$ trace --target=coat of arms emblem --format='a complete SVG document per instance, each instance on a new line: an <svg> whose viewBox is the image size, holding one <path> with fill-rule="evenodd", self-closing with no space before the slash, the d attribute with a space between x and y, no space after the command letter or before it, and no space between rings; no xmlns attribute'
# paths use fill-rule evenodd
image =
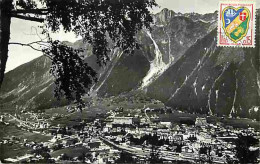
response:
<svg viewBox="0 0 260 164"><path fill-rule="evenodd" d="M218 46L245 47L254 47L255 45L255 1L253 0L242 1L240 0L233 0L231 1L221 0L219 5L219 9L218 38Z"/></svg>
<svg viewBox="0 0 260 164"><path fill-rule="evenodd" d="M225 32L226 36L236 43L237 42L245 37L248 31L250 19L250 14L251 16L250 10L245 7L235 8L231 6L227 6L222 12L223 29Z"/></svg>

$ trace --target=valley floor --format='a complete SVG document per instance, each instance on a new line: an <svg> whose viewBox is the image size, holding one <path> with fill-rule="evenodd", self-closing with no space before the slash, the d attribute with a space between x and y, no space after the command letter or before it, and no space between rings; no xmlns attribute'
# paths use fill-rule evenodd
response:
<svg viewBox="0 0 260 164"><path fill-rule="evenodd" d="M122 101L117 101L109 99L100 99L93 101L91 106L81 112L73 107L65 107L49 109L44 112L37 113L25 111L18 113L1 113L0 122L1 122L0 151L0 160L3 162L38 162L42 163L49 162L60 162L65 161L95 163L122 163L124 159L130 160L125 162L143 163L145 161L149 162L151 158L155 158L159 163L165 161L171 162L186 163L206 162L210 161L214 163L224 163L229 160L237 161L236 152L236 141L240 134L252 136L258 140L260 139L259 122L247 119L242 119L220 118L213 116L208 116L190 114L179 111L174 111L157 101L151 100L141 103ZM259 151L259 147L251 145L250 149Z"/></svg>

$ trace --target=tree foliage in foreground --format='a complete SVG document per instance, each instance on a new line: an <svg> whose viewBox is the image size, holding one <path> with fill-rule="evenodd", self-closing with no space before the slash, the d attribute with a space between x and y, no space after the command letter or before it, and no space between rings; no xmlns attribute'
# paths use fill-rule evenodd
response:
<svg viewBox="0 0 260 164"><path fill-rule="evenodd" d="M49 48L43 49L43 53L48 56L52 56L52 64L50 72L55 78L55 84L56 86L54 95L59 99L64 95L66 99L70 101L75 99L78 100L81 106L83 105L81 101L81 96L87 93L93 83L97 81L96 76L96 72L90 67L84 61L79 55L83 50L76 50L63 44L58 41L54 41Z"/></svg>
<svg viewBox="0 0 260 164"><path fill-rule="evenodd" d="M86 64L83 57L79 56L80 50L75 50L71 47L65 45L58 41L52 40L49 36L49 32L57 32L60 30L65 30L65 32L74 32L77 36L81 36L84 41L92 45L92 53L97 56L97 63L101 66L107 63L110 59L110 53L114 47L118 47L126 53L131 53L135 48L139 48L136 38L136 33L143 28L150 30L150 25L152 22L152 17L149 9L156 5L155 0L2 0L0 3L1 20L4 18L10 19L12 17L33 21L42 22L42 33L48 37L47 42L43 43L41 51L52 60L51 72L54 76L56 85L55 96L59 98L64 95L68 100L83 104L82 96L88 92L90 88L97 79L95 71ZM9 45L1 43L0 56L0 87L4 76L6 61L8 56L6 51L1 51ZM10 22L1 21L1 30L4 27L10 30ZM0 38L8 42L10 36L3 38L2 32ZM33 48L33 44L21 44Z"/></svg>

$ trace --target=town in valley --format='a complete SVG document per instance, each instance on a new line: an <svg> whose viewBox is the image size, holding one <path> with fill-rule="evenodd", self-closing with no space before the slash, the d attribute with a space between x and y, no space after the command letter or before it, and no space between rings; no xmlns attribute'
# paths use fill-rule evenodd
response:
<svg viewBox="0 0 260 164"><path fill-rule="evenodd" d="M23 133L20 137L15 134L9 134L3 138L0 142L1 147L4 146L11 148L13 144L19 147L15 150L23 150L16 156L8 156L0 161L5 162L66 162L107 163L172 163L176 162L181 163L233 163L238 162L236 145L239 137L250 137L256 140L260 139L260 133L258 128L249 126L243 127L229 125L225 120L231 118L215 118L203 115L198 116L188 115L180 111L175 111L171 108L166 106L158 108L146 107L145 104L143 108L129 109L119 107L109 110L97 112L91 117L84 117L84 109L82 112L75 107L69 107L63 108L63 113L49 113L22 111L18 113L2 113L0 121L2 126L19 129ZM258 150L257 145L250 145L249 150ZM38 141L29 138L35 135ZM27 133L31 133L29 137L24 137ZM179 117L172 119L169 117Z"/></svg>

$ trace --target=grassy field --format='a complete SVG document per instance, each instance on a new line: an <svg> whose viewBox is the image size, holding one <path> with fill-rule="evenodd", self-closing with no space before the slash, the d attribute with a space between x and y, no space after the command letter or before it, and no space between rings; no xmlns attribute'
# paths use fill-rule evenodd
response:
<svg viewBox="0 0 260 164"><path fill-rule="evenodd" d="M17 156L22 156L26 154L31 152L31 149L23 146L23 143L24 139L27 139L27 142L32 142L32 141L37 143L41 142L45 142L51 139L51 137L50 136L46 136L39 134L25 131L18 128L11 124L8 126L0 124L0 141L4 140L5 139L11 139L13 135L14 136L19 139L19 143L12 143L4 144L0 144L0 160L2 160L8 158L14 158Z"/></svg>
<svg viewBox="0 0 260 164"><path fill-rule="evenodd" d="M180 121L183 117L184 118L190 119L194 121L196 120L196 117L205 117L207 118L207 122L210 123L215 124L218 122L220 122L224 124L225 125L229 125L234 127L235 128L245 128L252 127L256 129L256 130L260 130L260 122L258 121L254 121L250 119L242 118L234 118L222 117L222 118L214 116L209 116L207 117L204 115L196 114L182 113L175 111L172 113L164 114L160 114L159 116L162 121L164 121L176 123L180 123Z"/></svg>
<svg viewBox="0 0 260 164"><path fill-rule="evenodd" d="M144 107L157 108L161 108L165 107L164 104L158 101L151 99L140 93L141 94L136 94L123 96L123 95L116 97L107 98L94 100L94 104L96 104L103 107L99 109L106 109L106 111L115 109L118 107L122 107L127 110L123 112L126 116L129 112L131 115L140 114L140 109L143 109ZM156 114L158 115L162 121L169 121L175 123L180 123L180 122L183 118L187 118L195 121L197 117L206 117L208 122L208 123L217 124L215 123L220 122L226 125L230 125L236 128L245 128L252 127L256 129L256 130L260 130L260 122L249 119L243 118L230 118L226 117L222 118L214 116L209 116L198 114L192 114L184 112L174 111L172 112L174 113L160 114Z"/></svg>
<svg viewBox="0 0 260 164"><path fill-rule="evenodd" d="M90 150L82 146L78 146L80 147L71 147L55 151L51 153L51 156L56 158L57 157L61 155L62 154L66 154L70 157L72 158L77 157L83 154L84 153L90 152L88 151Z"/></svg>
<svg viewBox="0 0 260 164"><path fill-rule="evenodd" d="M161 108L165 107L163 103L155 101L155 100L147 98L145 95L141 94L134 95L133 93L133 95L121 96L109 98L107 98L97 101L100 104L105 104L108 106L107 109L114 109L118 107L122 107L127 110L124 110L123 114L126 115L129 113L132 115L136 114L140 114L140 109L143 109L144 107L157 108ZM243 118L234 118L222 117L222 118L214 116L209 116L198 114L192 114L184 112L174 111L173 112L173 113L162 114L154 113L149 113L149 115L157 114L163 122L164 121L169 121L175 123L180 123L180 120L187 118L195 121L197 117L206 117L208 122L208 123L217 124L215 123L220 122L226 125L230 125L236 128L245 128L252 127L258 130L260 130L260 122L249 119Z"/></svg>
<svg viewBox="0 0 260 164"><path fill-rule="evenodd" d="M209 117L208 120L208 122L212 123L219 122L223 123L225 125L230 125L236 128L245 128L252 127L256 129L256 130L260 130L260 122L258 121L254 121L250 119L243 118L237 119L239 118L223 118L213 117Z"/></svg>
<svg viewBox="0 0 260 164"><path fill-rule="evenodd" d="M3 125L1 125L0 134L0 140L4 138L11 138L11 136L14 136L18 138L22 141L25 139L27 139L29 141L40 142L44 142L50 140L51 138L50 136L46 136L39 134L26 131L18 129L18 128L12 125L7 126Z"/></svg>
<svg viewBox="0 0 260 164"><path fill-rule="evenodd" d="M31 151L31 149L26 147L22 147L21 145L17 144L7 144L3 145L0 145L0 160L3 160L7 158L15 158L17 156L22 156L28 153L28 155Z"/></svg>
<svg viewBox="0 0 260 164"><path fill-rule="evenodd" d="M57 114L61 116L51 121L51 125L57 126L58 124L61 126L71 126L75 124L77 124L83 120L87 120L91 119L96 118L97 114L104 113L104 115L107 111L107 108L104 106L92 106L85 109L81 112L80 111L76 111L72 113L69 113L66 108L67 107L54 108L45 110L45 114L50 116L57 115Z"/></svg>

